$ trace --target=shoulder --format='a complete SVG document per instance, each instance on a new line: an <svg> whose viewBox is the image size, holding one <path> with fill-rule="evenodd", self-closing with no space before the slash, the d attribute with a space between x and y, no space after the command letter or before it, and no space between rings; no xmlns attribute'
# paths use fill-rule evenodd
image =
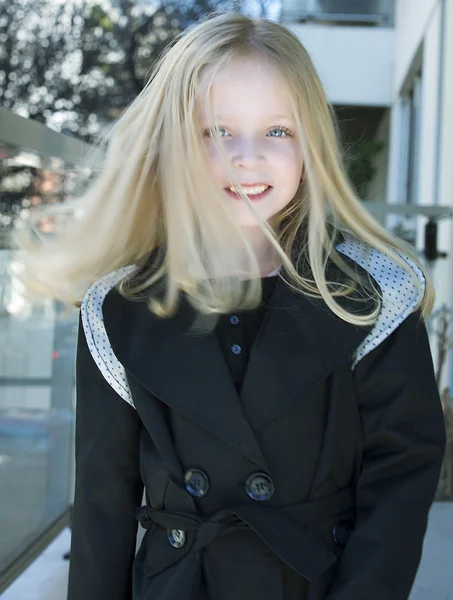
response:
<svg viewBox="0 0 453 600"><path fill-rule="evenodd" d="M92 284L83 297L80 308L81 312L81 320L87 344L93 359L102 375L121 398L133 406L132 398L126 378L124 368L115 355L112 349L104 323L103 312L103 305L107 296L115 287L118 283L135 269L135 265L131 265L109 273Z"/></svg>
<svg viewBox="0 0 453 600"><path fill-rule="evenodd" d="M365 270L377 283L381 292L381 309L377 319L369 334L356 350L353 369L360 360L390 336L409 315L414 312L418 305L425 288L425 278L420 268L408 257L402 253L398 253L406 264L407 268L401 266L380 251L367 245L349 234L343 233L343 239L336 247L337 251L348 257ZM415 278L421 283L421 291L416 283Z"/></svg>

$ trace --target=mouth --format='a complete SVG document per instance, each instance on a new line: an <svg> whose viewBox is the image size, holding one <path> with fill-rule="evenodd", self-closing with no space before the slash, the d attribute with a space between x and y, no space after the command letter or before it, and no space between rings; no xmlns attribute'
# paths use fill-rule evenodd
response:
<svg viewBox="0 0 453 600"><path fill-rule="evenodd" d="M243 190L247 196L251 201L256 201L261 199L268 195L273 188L269 185L265 184L257 184L253 185L243 185L241 186ZM232 198L236 199L241 200L240 195L236 192L237 188L231 186L224 189Z"/></svg>

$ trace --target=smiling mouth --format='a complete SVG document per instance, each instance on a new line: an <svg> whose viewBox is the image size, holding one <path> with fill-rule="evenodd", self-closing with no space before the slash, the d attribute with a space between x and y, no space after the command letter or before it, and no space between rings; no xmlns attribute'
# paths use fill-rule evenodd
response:
<svg viewBox="0 0 453 600"><path fill-rule="evenodd" d="M248 186L244 185L242 188L244 192L250 200L258 200L265 196L269 191L273 189L271 185L261 184L257 185ZM229 188L225 188L225 191L232 197L240 200L241 198L234 186L230 186Z"/></svg>

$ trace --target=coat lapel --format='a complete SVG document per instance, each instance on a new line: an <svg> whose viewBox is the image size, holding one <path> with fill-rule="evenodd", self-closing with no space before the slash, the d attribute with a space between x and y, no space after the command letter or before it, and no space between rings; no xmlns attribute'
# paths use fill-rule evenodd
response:
<svg viewBox="0 0 453 600"><path fill-rule="evenodd" d="M335 316L322 300L312 299L295 292L279 278L268 311L252 350L245 378L241 390L241 398L249 420L255 432L257 432L295 402L305 401L307 391L313 386L323 380L338 367L351 361L356 349L370 331L372 326L354 326ZM357 314L368 314L374 307L374 301L363 298L363 289L359 289L351 298L338 300L344 308ZM332 264L330 271L331 276L335 268Z"/></svg>
<svg viewBox="0 0 453 600"><path fill-rule="evenodd" d="M128 373L140 384L165 403L186 416L227 443L248 458L262 469L269 470L252 429L243 411L242 405L222 354L215 333L197 333L194 327L197 321L195 312L186 302L182 301L176 315L169 319L159 319L149 312L145 303L125 301L115 289L106 296L103 306L104 322L113 351Z"/></svg>
<svg viewBox="0 0 453 600"><path fill-rule="evenodd" d="M162 401L226 442L268 473L269 469L255 434L288 407L303 400L309 388L324 379L338 367L351 360L356 349L372 328L350 325L334 315L322 300L315 300L295 292L279 278L270 303L270 307L253 346L241 391L238 395L222 353L215 333L196 333L199 321L194 310L182 299L177 313L169 319L161 319L151 314L144 302L132 302L124 300L115 289L110 291L103 304L104 323L114 352L129 374L141 385ZM371 311L372 301L363 299L363 289L359 289L354 297L340 300L343 306L353 312L365 314ZM339 275L330 268L329 278Z"/></svg>

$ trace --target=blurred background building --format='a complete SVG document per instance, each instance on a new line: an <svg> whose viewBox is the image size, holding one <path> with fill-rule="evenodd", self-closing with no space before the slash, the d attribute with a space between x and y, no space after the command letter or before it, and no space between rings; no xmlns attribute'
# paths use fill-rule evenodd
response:
<svg viewBox="0 0 453 600"><path fill-rule="evenodd" d="M64 600L68 563L62 557L69 548L69 520L73 486L74 358L78 314L52 301L28 305L14 273L17 268L7 239L15 219L27 219L31 208L50 202L64 203L86 185L94 174L85 161L95 138L141 90L153 61L173 36L211 8L235 10L279 20L295 32L311 54L339 120L348 174L369 210L390 229L411 242L431 263L438 299L428 326L450 437L444 469L431 515L422 563L410 600L453 600L453 577L450 564L453 551L453 365L450 324L453 300L453 238L451 228L453 192L453 0L281 0L210 1L76 0L0 0L0 596L6 600ZM38 227L44 233L52 230L52 223L43 219Z"/></svg>

